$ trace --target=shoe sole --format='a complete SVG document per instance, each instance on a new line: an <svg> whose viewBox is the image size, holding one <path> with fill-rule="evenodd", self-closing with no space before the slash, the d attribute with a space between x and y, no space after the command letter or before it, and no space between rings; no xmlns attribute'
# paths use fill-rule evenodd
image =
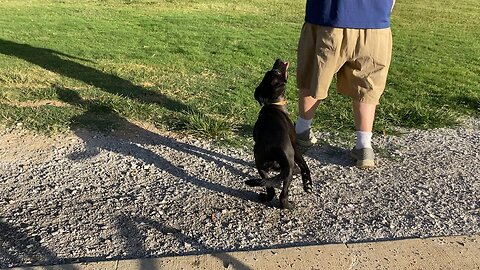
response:
<svg viewBox="0 0 480 270"><path fill-rule="evenodd" d="M374 160L370 159L363 160L359 160L357 156L351 152L351 157L356 160L356 167L357 167L361 169L372 169L375 167L375 163Z"/></svg>
<svg viewBox="0 0 480 270"><path fill-rule="evenodd" d="M360 168L361 169L373 169L375 167L375 163L374 160L357 160L356 163L356 167Z"/></svg>

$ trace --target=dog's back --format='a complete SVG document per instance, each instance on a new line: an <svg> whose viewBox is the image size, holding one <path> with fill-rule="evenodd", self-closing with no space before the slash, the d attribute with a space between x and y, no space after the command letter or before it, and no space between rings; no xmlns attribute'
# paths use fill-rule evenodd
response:
<svg viewBox="0 0 480 270"><path fill-rule="evenodd" d="M278 151L288 152L286 153L293 156L294 152L294 148L292 144L295 140L295 134L292 135L293 125L287 114L282 109L280 106L272 105L267 105L262 107L254 127L253 136L255 143L254 150L256 159L258 156L264 161L279 161Z"/></svg>

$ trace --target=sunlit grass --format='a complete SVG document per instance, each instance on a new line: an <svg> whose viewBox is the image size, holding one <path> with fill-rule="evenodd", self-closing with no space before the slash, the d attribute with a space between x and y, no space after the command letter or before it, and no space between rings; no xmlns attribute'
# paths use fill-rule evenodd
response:
<svg viewBox="0 0 480 270"><path fill-rule="evenodd" d="M121 1L113 0L70 1L38 0L1 0L0 6L0 122L7 125L18 125L42 132L54 132L79 127L108 130L128 121L152 123L161 129L174 130L217 139L249 138L260 106L253 100L253 90L278 56L290 62L290 79L287 92L292 120L296 118L296 49L304 14L304 0L287 1L259 0L235 2L222 0ZM445 0L433 2L408 0L397 2L392 19L394 42L394 53L387 87L377 112L375 127L377 132L390 133L397 127L430 128L454 125L459 117L467 115L479 116L480 82L480 30L479 26L480 8L475 0ZM350 101L336 94L333 84L330 96L319 108L314 123L315 129L335 134L350 134L353 129ZM21 106L21 102L35 102L49 100L61 102L36 106Z"/></svg>

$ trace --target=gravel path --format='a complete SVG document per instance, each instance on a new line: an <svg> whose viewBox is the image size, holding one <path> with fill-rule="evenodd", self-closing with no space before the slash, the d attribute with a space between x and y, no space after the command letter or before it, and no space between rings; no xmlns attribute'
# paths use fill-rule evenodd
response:
<svg viewBox="0 0 480 270"><path fill-rule="evenodd" d="M104 135L81 131L52 138L31 135L19 129L0 131L0 267L53 264L58 263L199 253L340 242L356 242L414 237L480 234L480 119L469 119L460 128L425 131L411 131L400 137L374 137L374 144L379 150L378 168L372 171L355 169L346 149L336 146L317 146L306 156L314 182L314 194L303 193L299 176L295 177L290 194L297 208L292 211L280 210L278 199L268 204L259 203L256 198L259 190L244 186L243 181L256 176L251 149L228 149L216 147L208 142L192 138L173 139L171 135L154 133L132 124L124 134Z"/></svg>

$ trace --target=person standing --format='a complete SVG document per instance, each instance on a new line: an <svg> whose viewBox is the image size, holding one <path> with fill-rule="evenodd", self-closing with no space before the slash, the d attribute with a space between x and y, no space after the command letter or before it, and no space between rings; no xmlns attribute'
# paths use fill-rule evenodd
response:
<svg viewBox="0 0 480 270"><path fill-rule="evenodd" d="M356 145L351 151L352 156L356 161L356 166L362 168L371 168L375 166L375 158L371 142L376 107L384 90L391 60L392 48L392 38L390 26L390 15L396 0L307 0L305 20L302 29L298 45L297 66L297 86L299 90L299 116L295 124L295 128L297 135L297 143L304 152L314 145L317 141L311 128L312 121L316 110L323 100L327 98L328 90L334 75L337 76L337 92L351 98L356 134Z"/></svg>

